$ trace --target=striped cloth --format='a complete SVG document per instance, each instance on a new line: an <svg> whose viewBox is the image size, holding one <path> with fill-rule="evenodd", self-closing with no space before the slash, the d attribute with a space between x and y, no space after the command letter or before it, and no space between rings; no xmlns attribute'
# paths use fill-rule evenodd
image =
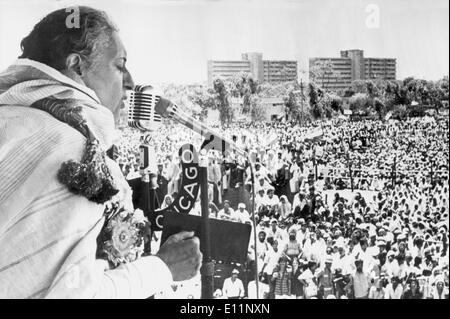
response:
<svg viewBox="0 0 450 319"><path fill-rule="evenodd" d="M50 96L83 100L83 114L99 139L101 147L105 150L111 146L115 137L113 114L100 104L94 92L47 66L27 59L20 59L0 75L0 298L146 298L168 287L172 281L172 276L167 266L156 256L143 257L131 263L122 265L114 269L109 269L106 261L96 259L96 239L104 223L103 213L106 206L92 202L81 196L75 195L57 180L56 175L61 163L70 159L80 160L84 152L86 140L81 133L43 111L29 107L34 101ZM132 209L131 192L117 164L108 158L107 164L120 190L113 200L122 202L127 209Z"/></svg>

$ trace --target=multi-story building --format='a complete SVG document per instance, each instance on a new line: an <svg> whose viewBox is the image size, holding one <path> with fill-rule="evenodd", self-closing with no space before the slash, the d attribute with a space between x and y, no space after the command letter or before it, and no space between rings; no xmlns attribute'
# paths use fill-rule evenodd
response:
<svg viewBox="0 0 450 319"><path fill-rule="evenodd" d="M352 63L351 59L347 58L312 58L309 60L310 70L310 80L313 76L315 77L314 81L322 87L331 90L335 90L335 91L347 88L351 84L352 78ZM325 64L331 67L331 70L324 71L320 74L311 75L311 73L314 66L318 64L318 63Z"/></svg>
<svg viewBox="0 0 450 319"><path fill-rule="evenodd" d="M297 80L297 61L293 61L281 60L277 61L273 60L267 60L263 62L263 81L271 83L278 83Z"/></svg>
<svg viewBox="0 0 450 319"><path fill-rule="evenodd" d="M239 72L249 73L251 72L250 63L249 61L213 61L209 60L208 63L208 82L211 86L214 78L219 77L225 79L233 77L236 74L241 73Z"/></svg>
<svg viewBox="0 0 450 319"><path fill-rule="evenodd" d="M210 86L216 77L229 78L241 72L249 73L259 82L279 83L293 81L297 81L297 61L281 60L262 60L262 53L251 52L242 54L242 60L232 61L226 61L208 60L208 83Z"/></svg>
<svg viewBox="0 0 450 319"><path fill-rule="evenodd" d="M357 80L373 79L396 80L396 59L388 58L364 58L364 50L346 50L340 52L341 58L329 58L315 57L309 59L310 75L310 79L314 77L314 81L320 85L325 89L330 90L341 90L349 87L352 81ZM322 64L324 69L320 70ZM318 70L319 68L319 72L313 72Z"/></svg>
<svg viewBox="0 0 450 319"><path fill-rule="evenodd" d="M384 58L386 59L372 58L366 58L364 62L365 62L365 78L368 79L380 79L378 78L389 80L396 80L396 59L390 59Z"/></svg>

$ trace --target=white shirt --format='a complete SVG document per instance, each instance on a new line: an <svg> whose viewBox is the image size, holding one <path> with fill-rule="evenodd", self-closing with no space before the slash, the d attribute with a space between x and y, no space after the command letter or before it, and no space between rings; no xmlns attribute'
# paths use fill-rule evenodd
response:
<svg viewBox="0 0 450 319"><path fill-rule="evenodd" d="M265 268L264 267L264 272L268 274L268 275L272 275L273 273L274 268L277 266L279 258L281 257L282 253L282 252L279 248L277 252L276 252L272 249L268 248L270 249L266 252L265 264L267 264Z"/></svg>
<svg viewBox="0 0 450 319"><path fill-rule="evenodd" d="M222 290L224 295L229 298L232 297L244 297L244 287L242 281L238 278L236 278L234 282L232 281L231 277L226 279L225 279Z"/></svg>
<svg viewBox="0 0 450 319"><path fill-rule="evenodd" d="M244 210L242 213L239 209L237 210L236 210L234 215L237 220L238 221L242 223L251 222L250 215L247 210Z"/></svg>
<svg viewBox="0 0 450 319"><path fill-rule="evenodd" d="M231 208L228 209L228 213L229 214L225 213L224 209L221 209L218 213L218 215L217 215L219 219L231 220L232 221L236 220L236 218L234 210Z"/></svg>
<svg viewBox="0 0 450 319"><path fill-rule="evenodd" d="M306 297L308 298L309 297L316 296L317 294L317 286L314 281L313 279L316 277L315 274L313 274L309 268L303 272L298 278L300 280L304 280L307 284L307 286L305 288Z"/></svg>
<svg viewBox="0 0 450 319"><path fill-rule="evenodd" d="M389 284L388 284L386 288L385 299L401 299L403 292L403 286L400 284L399 283L394 291L394 289L391 283Z"/></svg>
<svg viewBox="0 0 450 319"><path fill-rule="evenodd" d="M255 209L256 211L254 212L258 212L260 207L260 206L265 205L266 205L265 198L267 197L263 196L260 196L258 193L255 197Z"/></svg>
<svg viewBox="0 0 450 319"><path fill-rule="evenodd" d="M248 285L248 299L255 299L257 298L256 291L256 281L250 281ZM263 299L265 294L268 294L270 289L269 290L269 285L266 284L262 282L260 282L258 283L259 293L259 299Z"/></svg>
<svg viewBox="0 0 450 319"><path fill-rule="evenodd" d="M272 198L269 198L269 196L266 196L265 200L265 204L267 205L274 206L279 205L279 199L277 195L273 195Z"/></svg>
<svg viewBox="0 0 450 319"><path fill-rule="evenodd" d="M285 231L282 229L278 227L277 228L274 233L272 227L269 227L267 231L266 230L267 238L272 237L279 242L278 243L279 246L285 243L288 237Z"/></svg>
<svg viewBox="0 0 450 319"><path fill-rule="evenodd" d="M343 257L337 256L334 260L332 265L333 267L332 268L333 270L339 268L342 270L342 274L345 275L349 274L353 272L354 272L354 268L355 268L352 263L353 258L351 256L345 255Z"/></svg>

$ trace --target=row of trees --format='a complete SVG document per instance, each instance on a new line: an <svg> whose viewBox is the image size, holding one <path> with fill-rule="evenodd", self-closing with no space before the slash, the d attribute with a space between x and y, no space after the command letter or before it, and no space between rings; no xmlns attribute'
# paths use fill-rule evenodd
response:
<svg viewBox="0 0 450 319"><path fill-rule="evenodd" d="M411 115L423 115L426 109L435 109L437 112L444 107L448 107L449 91L449 81L447 77L435 82L418 79L410 77L400 81L386 81L378 80L354 81L351 86L343 92L343 96L348 99L350 109L354 112L361 114L383 117L390 111L394 116L402 118Z"/></svg>
<svg viewBox="0 0 450 319"><path fill-rule="evenodd" d="M241 115L246 117L253 121L260 121L266 119L266 110L262 102L266 98L279 98L284 102L286 117L290 120L301 121L305 122L314 120L325 117L330 118L342 111L343 99L334 93L326 92L314 83L307 84L295 82L289 82L277 84L263 83L259 83L253 79L250 74L241 73L229 79L224 80L219 78L214 80L213 85L209 87L201 86L191 87L190 92L186 92L182 89L179 91L188 96L189 100L194 104L200 107L201 111L193 111L194 115L200 118L204 118L207 114L208 110L219 110L221 125L226 125ZM238 108L236 108L237 103L233 106L232 100L237 101L241 101Z"/></svg>
<svg viewBox="0 0 450 319"><path fill-rule="evenodd" d="M411 78L407 78L402 81L368 80L353 81L350 87L343 91L337 92L327 91L321 88L326 85L327 71L322 71L319 67L312 70L316 75L310 83L287 82L278 84L258 83L250 74L240 73L229 79L215 79L212 86L194 85L168 85L163 88L163 94L181 105L187 105L194 116L201 119L206 117L209 110L218 110L222 125L226 125L240 116L244 116L253 121L259 121L266 118L266 111L262 102L264 98L279 98L283 100L287 119L303 123L320 119L330 119L343 113L344 108L349 108L355 114L383 117L390 112L395 116L402 117L423 111L424 106L438 110L444 107L448 107L449 91L449 81L447 77L435 82ZM241 104L232 102L241 101Z"/></svg>

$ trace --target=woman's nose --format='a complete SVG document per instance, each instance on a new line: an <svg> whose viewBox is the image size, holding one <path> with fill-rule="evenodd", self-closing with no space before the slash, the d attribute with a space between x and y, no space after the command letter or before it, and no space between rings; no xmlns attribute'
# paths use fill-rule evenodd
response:
<svg viewBox="0 0 450 319"><path fill-rule="evenodd" d="M129 71L127 69L124 74L123 81L123 86L125 90L132 90L134 88L135 84L131 75Z"/></svg>

